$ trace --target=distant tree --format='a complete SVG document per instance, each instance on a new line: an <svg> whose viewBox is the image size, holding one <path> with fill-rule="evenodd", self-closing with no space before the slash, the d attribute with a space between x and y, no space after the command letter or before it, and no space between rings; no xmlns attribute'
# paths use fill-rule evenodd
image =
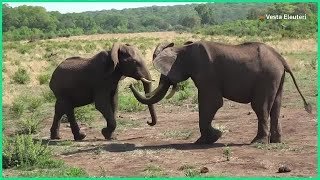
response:
<svg viewBox="0 0 320 180"><path fill-rule="evenodd" d="M196 10L199 15L201 19L201 23L204 24L214 24L214 14L213 9L208 5L210 4L199 4L201 5L197 5L194 9Z"/></svg>
<svg viewBox="0 0 320 180"><path fill-rule="evenodd" d="M186 17L182 17L180 20L180 23L181 25L189 28L193 28L199 26L201 21L199 17L197 16L184 16Z"/></svg>

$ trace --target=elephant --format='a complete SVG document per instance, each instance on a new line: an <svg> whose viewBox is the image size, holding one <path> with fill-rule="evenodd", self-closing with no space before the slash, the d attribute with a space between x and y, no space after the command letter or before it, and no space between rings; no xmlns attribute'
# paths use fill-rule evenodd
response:
<svg viewBox="0 0 320 180"><path fill-rule="evenodd" d="M190 41L181 46L175 46L174 43L159 44L154 52L153 61L154 66L161 74L158 87L146 97L140 95L131 83L130 88L137 100L144 104L154 104L163 99L171 85L175 86L180 82L184 81L191 77L198 91L199 125L201 136L197 139L196 144L210 144L214 143L221 137L222 133L219 129L213 128L211 124L218 109L223 106L223 97L235 102L247 104L250 103L253 110L257 116L258 120L258 129L256 135L250 143L279 143L282 141L281 136L281 126L278 120L280 112L285 72L289 73L304 103L305 110L309 113L313 113L311 105L307 103L298 86L294 76L284 58L273 48L263 43L255 42L248 42L236 45L231 45L209 41L202 41L192 42ZM270 115L270 129L268 133L268 122Z"/></svg>
<svg viewBox="0 0 320 180"><path fill-rule="evenodd" d="M128 44L123 44L116 42L109 51L102 51L90 58L76 57L70 57L63 61L53 72L49 85L56 98L54 118L50 131L51 135L50 136L51 139L60 139L59 130L61 118L64 114L66 114L75 140L83 140L86 136L85 132L81 132L74 115L74 108L94 103L97 110L101 113L107 122L107 127L103 128L101 132L105 139L110 140L116 137L112 134L116 128L116 124L115 115L117 107L118 91L118 81L124 77L131 77L137 80L141 80L143 84L144 90L148 94L151 90L151 77L143 59L137 48ZM154 105L148 105L152 120L153 121L147 123L151 126L155 125L157 121Z"/></svg>

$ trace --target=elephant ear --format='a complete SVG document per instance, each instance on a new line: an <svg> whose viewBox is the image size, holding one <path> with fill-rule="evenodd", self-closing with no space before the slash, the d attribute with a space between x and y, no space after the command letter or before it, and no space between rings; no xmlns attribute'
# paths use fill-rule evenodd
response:
<svg viewBox="0 0 320 180"><path fill-rule="evenodd" d="M156 70L157 70L162 74L166 76L168 76L168 75L172 68L177 58L177 54L171 46L170 48L166 48L158 54L154 60L153 59L153 64Z"/></svg>
<svg viewBox="0 0 320 180"><path fill-rule="evenodd" d="M114 70L119 62L119 51L121 47L121 44L117 42L115 44L114 42L112 49L111 48L111 53L112 67L113 67L112 71Z"/></svg>
<svg viewBox="0 0 320 180"><path fill-rule="evenodd" d="M165 49L169 47L173 47L174 45L174 43L161 43L157 45L154 51L153 56L153 61L157 56L158 54L159 56L160 52L161 52Z"/></svg>

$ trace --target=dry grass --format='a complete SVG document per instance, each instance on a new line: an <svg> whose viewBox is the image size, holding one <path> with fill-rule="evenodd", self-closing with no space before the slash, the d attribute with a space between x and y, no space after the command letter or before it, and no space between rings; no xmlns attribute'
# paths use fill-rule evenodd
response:
<svg viewBox="0 0 320 180"><path fill-rule="evenodd" d="M36 42L34 46L24 41L18 42L18 48L24 47L28 48L25 53L21 53L21 50L12 48L4 49L4 61L5 71L3 72L4 84L3 104L7 105L11 104L13 97L19 95L20 90L22 89L9 82L13 74L19 67L24 67L30 72L31 80L27 86L34 89L40 87L37 77L45 71L52 70L62 61L66 58L72 56L78 56L89 57L101 50L105 48L101 42L110 40L127 41L134 39L132 42L138 43L137 45L144 43L139 41L139 38L149 38L151 43L145 50L144 55L146 63L150 70L153 79L158 80L160 75L153 67L152 62L152 55L156 44L165 41L170 41L178 43L190 40L210 40L218 42L222 42L232 44L237 44L246 41L246 37L238 38L240 37L212 36L206 36L197 34L168 32L152 32L148 33L115 34L108 34L84 36L77 36L66 38L59 38L48 40L43 40ZM286 56L286 53L295 52L316 52L317 44L316 40L312 39L299 40L295 39L290 39L286 40L265 42L284 55L291 67L298 70L305 66L305 62L291 56ZM92 43L97 48L90 50L88 52L83 49L78 50L71 47L64 49L57 47L51 52L57 54L49 58L43 58L51 51L46 49L50 43L72 43L72 45L85 46L84 42ZM127 78L121 82L121 88L127 88L129 84L130 84L136 81L131 78ZM4 47L9 42L5 42ZM260 38L256 38L258 42ZM153 84L156 86L157 82Z"/></svg>

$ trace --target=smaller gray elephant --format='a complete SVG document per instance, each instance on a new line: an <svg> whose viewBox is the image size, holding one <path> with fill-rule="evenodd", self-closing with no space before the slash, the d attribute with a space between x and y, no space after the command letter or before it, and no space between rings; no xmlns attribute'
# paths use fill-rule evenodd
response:
<svg viewBox="0 0 320 180"><path fill-rule="evenodd" d="M135 47L125 44L115 43L110 51L102 51L90 58L72 57L65 60L56 68L52 75L49 86L56 98L54 119L51 129L51 139L60 139L59 130L61 117L66 113L75 140L81 140L85 138L86 134L81 132L74 115L74 108L94 103L97 110L101 112L107 122L107 127L102 129L102 133L106 140L114 138L113 133L116 127L115 115L117 107L118 81L123 77L131 77L137 80L141 80L143 84L145 93L149 93L151 90L151 76L139 52ZM157 120L156 114L153 105L148 105L149 110L153 121L147 123L151 126L155 125Z"/></svg>
<svg viewBox="0 0 320 180"><path fill-rule="evenodd" d="M281 142L281 126L278 120L280 112L285 72L289 73L293 80L294 84L304 103L305 108L307 112L311 113L311 106L305 99L299 89L293 74L290 68L283 57L274 49L266 44L255 42L249 42L237 45L230 45L207 41L189 42L182 46L176 46L172 43L162 44L158 45L154 52L153 61L154 67L161 72L161 75L158 87L146 97L140 95L136 89L131 85L129 86L137 100L144 104L154 104L160 101L166 94L170 86L176 86L176 84L191 78L198 90L199 120L199 125L201 137L195 142L201 144L208 144L216 142L221 136L222 132L217 129L212 127L211 123L218 109L222 107L224 98L240 103L251 103L252 108L256 114L258 119L258 128L257 133L252 142L269 143L277 143ZM270 116L270 130L268 130L268 120Z"/></svg>

